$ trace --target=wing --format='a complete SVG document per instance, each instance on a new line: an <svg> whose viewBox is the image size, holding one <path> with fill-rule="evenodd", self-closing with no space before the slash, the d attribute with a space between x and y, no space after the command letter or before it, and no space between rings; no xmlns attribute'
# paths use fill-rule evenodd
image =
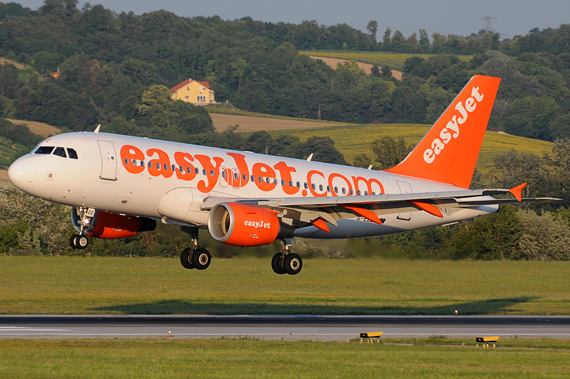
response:
<svg viewBox="0 0 570 379"><path fill-rule="evenodd" d="M561 200L554 198L521 198L521 191L525 183L512 189L491 189L401 194L393 194L366 196L355 196L306 198L306 197L244 199L211 197L205 200L202 206L202 210L210 210L217 204L227 202L241 203L269 209L279 214L283 222L296 228L306 226L311 224L323 230L328 231L327 222L337 227L337 221L346 218L352 218L360 216L378 224L383 224L380 216L390 214L423 211L437 217L443 217L441 209L465 208L496 204ZM491 196L511 194L514 198L495 199Z"/></svg>

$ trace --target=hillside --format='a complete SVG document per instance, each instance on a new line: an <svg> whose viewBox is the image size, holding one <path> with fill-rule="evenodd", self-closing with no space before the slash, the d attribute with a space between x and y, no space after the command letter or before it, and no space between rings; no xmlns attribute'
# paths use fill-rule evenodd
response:
<svg viewBox="0 0 570 379"><path fill-rule="evenodd" d="M5 119L16 125L24 125L33 133L41 136L45 138L49 136L55 135L61 133L60 129L54 126L45 123L33 121L22 120L10 119Z"/></svg>
<svg viewBox="0 0 570 379"><path fill-rule="evenodd" d="M209 113L217 132L222 132L227 130L228 126L232 126L239 125L238 132L274 131L279 130L301 129L308 128L323 127L324 123L317 120L309 120L289 118L283 118L267 116L268 117L249 116L234 114ZM326 123L326 125L332 126L341 125L336 123Z"/></svg>
<svg viewBox="0 0 570 379"><path fill-rule="evenodd" d="M363 153L373 157L371 142L384 136L403 137L407 142L416 145L429 129L430 125L400 124L368 124L364 125L344 125L320 128L290 130L286 131L276 131L271 133L292 135L298 137L303 141L312 136L329 137L335 141L335 146L344 156L348 162L353 162L357 155ZM498 154L512 149L540 154L544 152L551 152L553 144L549 142L486 131L478 163L478 167L484 172L484 167Z"/></svg>
<svg viewBox="0 0 570 379"><path fill-rule="evenodd" d="M338 64L345 64L351 61L343 59L315 56L311 55L310 58L317 59L321 60L331 67L331 68L336 69ZM356 62L359 68L365 71L366 75L370 75L372 71L373 64L366 63L360 62ZM403 72L396 70L391 70L392 76L398 80L402 81Z"/></svg>
<svg viewBox="0 0 570 379"><path fill-rule="evenodd" d="M299 54L309 56L312 58L317 57L333 58L337 59L361 62L381 67L386 65L397 70L402 71L404 67L404 63L407 58L418 57L426 59L435 55L429 54L398 53L378 52L366 52L360 51L356 52L338 51L299 51ZM472 59L472 56L459 56L460 61L468 61Z"/></svg>

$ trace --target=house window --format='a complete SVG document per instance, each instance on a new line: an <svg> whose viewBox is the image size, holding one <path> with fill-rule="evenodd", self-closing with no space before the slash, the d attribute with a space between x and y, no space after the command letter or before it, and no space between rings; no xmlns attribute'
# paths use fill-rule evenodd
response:
<svg viewBox="0 0 570 379"><path fill-rule="evenodd" d="M185 100L187 100L189 99L189 95L185 95L184 99L185 97Z"/></svg>

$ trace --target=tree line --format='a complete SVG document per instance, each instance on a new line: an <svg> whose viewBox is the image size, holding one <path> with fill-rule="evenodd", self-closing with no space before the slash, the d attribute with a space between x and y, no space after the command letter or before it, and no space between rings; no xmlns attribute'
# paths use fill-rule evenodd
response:
<svg viewBox="0 0 570 379"><path fill-rule="evenodd" d="M497 41L477 49L463 51L437 47L446 45L463 46L448 36L445 44L440 37L421 32L418 41L419 50L438 54L429 58L413 57L405 61L403 82L391 78L389 67L377 67L367 76L354 62L332 69L322 62L298 54L297 49L338 48L339 44L360 50L405 51L398 48L401 33L386 31L383 40L375 43L377 24L371 23L366 34L344 25L327 27L308 21L298 24L266 23L246 18L230 21L215 17L186 18L164 11L136 15L132 13L114 13L100 5L77 8L77 0L46 0L38 10L31 10L14 3L0 3L0 55L27 63L31 69L20 71L9 65L0 67L0 115L45 122L73 130L84 130L100 123L105 126L118 118L140 125L169 117L178 111L187 116L175 116L170 122L183 120L197 124L179 132L196 133L204 130L205 115L196 110L183 110L181 105L171 106L164 116L143 117L133 113L131 102L154 85L173 86L188 78L210 81L218 101L229 101L239 109L269 114L356 123L383 122L432 123L473 74L499 75L502 80L490 128L521 136L550 140L568 136L569 123L570 55L564 43L566 24L557 29L538 31L510 40ZM456 54L474 54L470 61L460 60ZM488 33L463 38L484 40ZM58 70L60 74L56 81L48 74Z"/></svg>

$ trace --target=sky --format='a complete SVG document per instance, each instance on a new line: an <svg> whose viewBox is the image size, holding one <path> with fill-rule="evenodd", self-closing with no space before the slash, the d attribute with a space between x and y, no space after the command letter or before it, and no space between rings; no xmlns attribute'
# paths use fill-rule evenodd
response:
<svg viewBox="0 0 570 379"><path fill-rule="evenodd" d="M533 28L556 28L563 24L570 23L570 0L564 0L414 0L285 0L117 0L94 0L89 3L95 5L99 4L116 12L132 12L139 14L163 9L184 17L207 16L217 15L224 19L233 20L248 16L255 20L275 23L280 21L298 24L305 20L314 20L327 26L345 23L364 32L369 21L374 20L378 22L378 38L380 41L387 26L393 31L399 30L407 37L420 29L425 29L429 35L435 32L442 34L454 34L466 36L485 28L485 16L494 17L491 25L493 30L500 33L503 38L511 38L516 35L525 35ZM37 9L43 4L43 0L2 0L6 2L14 1L32 9ZM80 9L86 2L80 0Z"/></svg>

